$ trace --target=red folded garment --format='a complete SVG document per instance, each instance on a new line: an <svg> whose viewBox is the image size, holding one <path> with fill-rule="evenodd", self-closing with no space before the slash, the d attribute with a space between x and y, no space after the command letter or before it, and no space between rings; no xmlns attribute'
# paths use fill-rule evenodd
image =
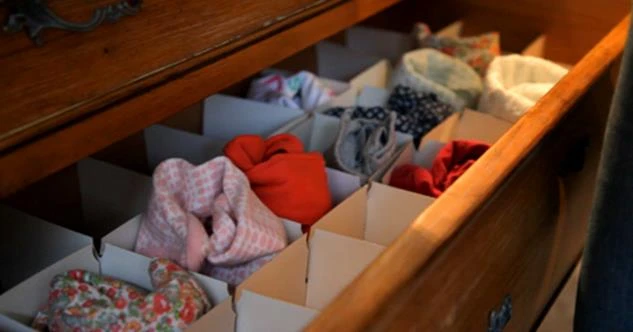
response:
<svg viewBox="0 0 633 332"><path fill-rule="evenodd" d="M446 144L438 153L433 162L431 169L429 170L416 165L407 164L395 168L390 179L390 185L399 188L420 193L427 196L438 197L447 189L482 155L487 151L490 145L483 143L474 141L462 140L457 140Z"/></svg>
<svg viewBox="0 0 633 332"><path fill-rule="evenodd" d="M321 154L304 152L302 141L290 134L280 134L265 140L257 135L242 135L235 138L224 147L224 153L233 163L245 173L254 192L265 205L278 216L298 222L306 226L312 225L331 209L331 198L328 186L325 161Z"/></svg>

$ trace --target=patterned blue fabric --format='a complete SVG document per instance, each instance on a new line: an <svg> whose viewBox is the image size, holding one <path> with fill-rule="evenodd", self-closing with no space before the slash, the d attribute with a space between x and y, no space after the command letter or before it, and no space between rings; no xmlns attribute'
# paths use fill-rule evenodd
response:
<svg viewBox="0 0 633 332"><path fill-rule="evenodd" d="M433 93L424 93L418 92L406 86L398 85L394 89L387 102L387 106L363 107L358 106L354 107L353 118L357 118L374 119L383 121L387 118L390 111L395 111L397 115L395 127L396 131L412 135L416 144L420 141L422 137L454 112L453 107L438 100L437 96ZM327 115L340 117L348 108L336 107L323 111Z"/></svg>

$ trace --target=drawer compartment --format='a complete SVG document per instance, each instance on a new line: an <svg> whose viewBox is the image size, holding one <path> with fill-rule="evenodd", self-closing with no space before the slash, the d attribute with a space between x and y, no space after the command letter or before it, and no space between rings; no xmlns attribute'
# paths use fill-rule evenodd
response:
<svg viewBox="0 0 633 332"><path fill-rule="evenodd" d="M614 88L613 67L622 51L629 22L627 17L590 52L546 95L493 145L477 163L430 207L384 252L311 323L307 330L425 330L468 331L507 326L507 330L529 330L562 280L578 259L584 242L606 120ZM506 316L511 306L511 320Z"/></svg>

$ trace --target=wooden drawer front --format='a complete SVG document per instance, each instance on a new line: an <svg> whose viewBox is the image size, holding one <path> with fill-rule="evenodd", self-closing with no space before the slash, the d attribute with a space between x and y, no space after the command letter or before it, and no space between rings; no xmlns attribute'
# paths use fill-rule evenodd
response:
<svg viewBox="0 0 633 332"><path fill-rule="evenodd" d="M44 45L36 48L24 33L10 34L0 33L0 120L0 150L23 139L60 124L123 96L155 83L195 65L212 59L227 51L317 11L335 4L341 0L326 0L240 1L239 6L233 1L185 1L157 0L144 2L141 12L135 16L125 17L115 24L105 23L90 33L70 33L57 30L47 30L43 32ZM114 0L84 1L70 0L50 0L51 8L59 15L73 21L85 20L94 9L118 1Z"/></svg>
<svg viewBox="0 0 633 332"><path fill-rule="evenodd" d="M602 80L575 108L552 133L548 135L494 195L456 236L447 243L420 273L418 277L399 291L372 324L375 330L464 331L484 331L489 325L489 315L494 310L499 310L505 297L510 296L512 305L511 320L504 331L526 331L530 329L564 277L579 257L585 237L607 109L597 110L594 105L609 105L609 94L599 90L610 90L609 80ZM588 145L581 172L575 173L574 167L582 165L578 153L587 141Z"/></svg>
<svg viewBox="0 0 633 332"><path fill-rule="evenodd" d="M339 330L450 331L480 331L489 328L491 311L499 310L506 296L511 299L511 318L504 331L529 331L560 283L578 259L585 239L606 120L614 88L613 67L622 51L629 22L628 17L616 27L522 118L465 174L430 207L335 300L307 328L311 331Z"/></svg>

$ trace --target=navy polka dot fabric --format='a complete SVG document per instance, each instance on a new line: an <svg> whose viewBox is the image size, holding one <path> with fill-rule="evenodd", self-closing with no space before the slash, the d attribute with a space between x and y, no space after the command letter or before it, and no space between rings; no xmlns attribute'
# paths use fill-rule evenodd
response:
<svg viewBox="0 0 633 332"><path fill-rule="evenodd" d="M454 112L453 106L441 102L434 93L426 93L418 92L406 86L398 85L394 89L387 102L387 107L378 106L374 107L354 107L353 118L361 118L382 120L386 119L390 111L395 111L397 115L395 127L397 131L412 135L417 146L422 137ZM342 107L337 107L326 110L324 113L332 116L340 117L346 109Z"/></svg>

